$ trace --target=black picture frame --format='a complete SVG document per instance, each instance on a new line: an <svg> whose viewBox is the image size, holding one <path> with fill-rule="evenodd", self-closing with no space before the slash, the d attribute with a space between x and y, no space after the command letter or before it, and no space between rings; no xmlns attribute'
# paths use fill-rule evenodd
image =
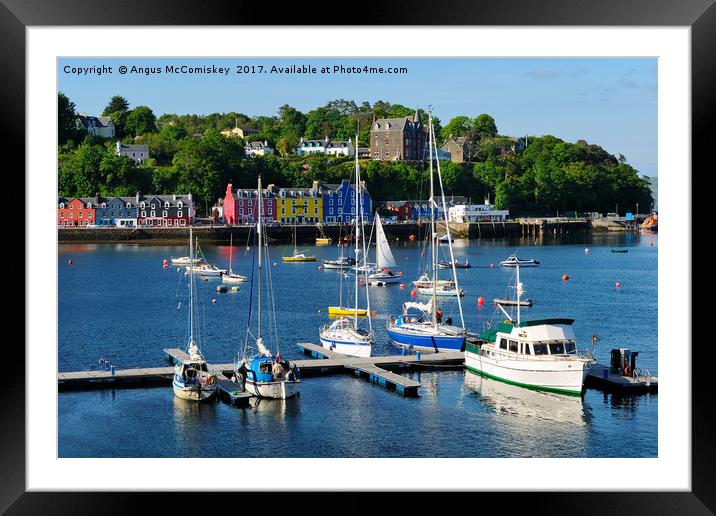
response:
<svg viewBox="0 0 716 516"><path fill-rule="evenodd" d="M623 26L682 26L691 28L692 60L692 148L693 170L712 171L705 158L715 140L716 92L716 7L713 0L662 0L658 2L643 0L553 0L548 3L537 0L514 0L510 2L471 2L448 0L434 3L423 0L402 0L383 5L370 4L370 16L357 20L358 24L386 25ZM0 98L0 130L5 148L23 149L25 136L25 30L28 26L177 25L335 25L337 20L330 9L310 12L289 8L269 9L264 5L240 1L210 3L184 0L141 2L134 0L66 0L62 2L47 0L0 0L0 65L4 78ZM709 360L693 360L692 365L692 468L690 492L629 492L475 494L469 506L486 509L495 501L512 512L521 507L535 514L710 514L716 511L715 439L716 429L711 415ZM15 367L3 372L5 381L22 388L0 389L3 424L0 431L0 510L9 514L70 514L127 513L150 508L148 497L155 495L166 510L171 510L180 495L173 493L162 494L25 492L25 349L8 345L4 350ZM365 496L344 494L330 500L322 496L323 505L333 505L336 512L358 512L366 503ZM425 493L393 497L402 513L409 514L427 510ZM226 495L212 499L211 506L238 510L239 497ZM320 498L309 494L292 493L292 505L307 509ZM14 175L25 169L24 153L20 152ZM679 325L690 329L692 321L677 321ZM387 513L387 504L380 510Z"/></svg>

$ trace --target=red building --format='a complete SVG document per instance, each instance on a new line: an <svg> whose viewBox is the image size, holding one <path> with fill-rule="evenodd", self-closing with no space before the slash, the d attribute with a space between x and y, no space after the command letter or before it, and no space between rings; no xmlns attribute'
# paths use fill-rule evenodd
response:
<svg viewBox="0 0 716 516"><path fill-rule="evenodd" d="M408 201L388 201L385 206L386 209L396 212L397 218L401 221L412 220L412 210L413 212L412 204Z"/></svg>
<svg viewBox="0 0 716 516"><path fill-rule="evenodd" d="M95 209L90 201L88 203L78 198L69 199L63 198L58 198L57 221L58 226L69 227L76 227L96 224Z"/></svg>
<svg viewBox="0 0 716 516"><path fill-rule="evenodd" d="M233 189L233 185L228 183L223 204L223 216L227 224L248 224L256 222L258 215L258 190ZM276 213L276 203L275 194L268 189L263 189L262 195L263 203L263 211L262 216L264 221L271 222L275 219Z"/></svg>

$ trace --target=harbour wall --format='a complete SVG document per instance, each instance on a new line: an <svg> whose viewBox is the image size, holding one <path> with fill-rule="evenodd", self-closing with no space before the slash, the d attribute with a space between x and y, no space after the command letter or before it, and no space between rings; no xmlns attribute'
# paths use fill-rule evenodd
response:
<svg viewBox="0 0 716 516"><path fill-rule="evenodd" d="M492 222L450 223L450 231L454 238L489 238L562 235L572 233L588 231L590 227L588 221L536 222L527 222L519 221ZM159 227L155 228L58 228L58 242L123 242L146 243L182 243L188 241L189 227ZM298 244L314 244L316 238L324 235L336 243L339 238L346 236L347 230L337 225L320 226L312 225L279 225L266 227L266 232L270 243L292 243L294 230ZM194 235L203 242L229 242L231 238L238 244L246 243L252 236L253 226L194 226ZM382 224L388 240L423 240L429 231L429 223ZM438 224L438 233L445 234L444 224ZM367 233L371 229L366 227Z"/></svg>

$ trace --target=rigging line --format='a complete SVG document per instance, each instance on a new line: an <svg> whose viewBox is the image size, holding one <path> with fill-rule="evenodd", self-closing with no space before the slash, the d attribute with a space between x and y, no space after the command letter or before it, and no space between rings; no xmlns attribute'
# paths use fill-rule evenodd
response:
<svg viewBox="0 0 716 516"><path fill-rule="evenodd" d="M249 296L249 308L247 322L247 330L242 354L245 357L248 347L249 336L251 333L251 321L253 301L254 280L255 272L256 244L256 233L255 230L249 231L249 236L254 235L252 249L253 249L251 267L251 276ZM238 352L237 354L237 362L238 360Z"/></svg>
<svg viewBox="0 0 716 516"><path fill-rule="evenodd" d="M266 270L266 280L271 302L271 317L269 323L273 322L274 337L277 351L278 354L279 349L277 325L274 290L273 288L270 257L269 252L267 239L265 239L263 245L265 250ZM266 230L262 228L266 236Z"/></svg>

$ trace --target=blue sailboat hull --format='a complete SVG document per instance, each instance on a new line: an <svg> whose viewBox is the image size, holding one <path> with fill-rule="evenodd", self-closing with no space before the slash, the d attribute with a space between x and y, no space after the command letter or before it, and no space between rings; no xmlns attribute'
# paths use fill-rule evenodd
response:
<svg viewBox="0 0 716 516"><path fill-rule="evenodd" d="M387 332L392 342L398 346L416 349L435 351L463 351L465 338L464 335L420 335L412 333L404 333L393 328L387 328Z"/></svg>

